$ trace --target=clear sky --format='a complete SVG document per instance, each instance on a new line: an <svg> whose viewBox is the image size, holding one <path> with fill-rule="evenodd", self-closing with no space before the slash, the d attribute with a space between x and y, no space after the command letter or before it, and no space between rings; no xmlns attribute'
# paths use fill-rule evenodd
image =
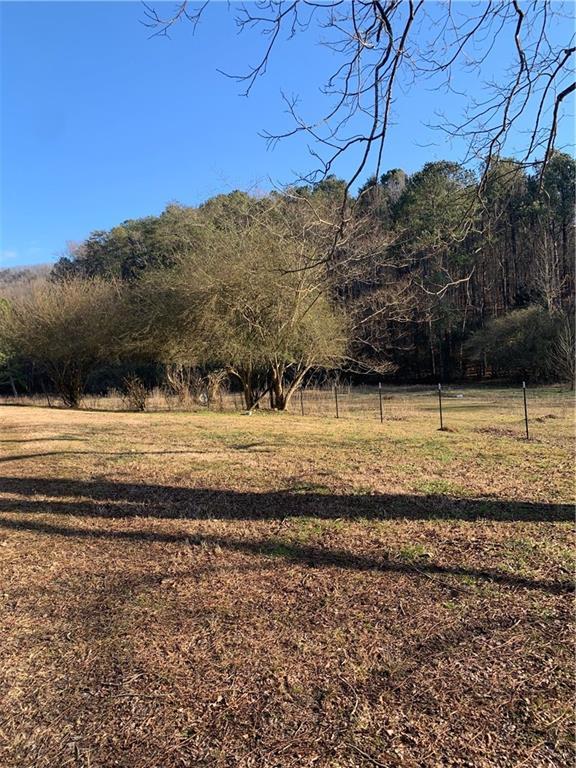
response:
<svg viewBox="0 0 576 768"><path fill-rule="evenodd" d="M334 68L326 48L315 48L304 38L281 42L266 76L260 79L249 98L240 96L241 86L217 73L217 68L237 73L256 61L263 41L254 35L238 35L224 3L214 3L195 37L189 25L181 25L170 39L155 37L141 23L144 7L138 2L1 2L0 6L1 88L1 212L0 268L52 261L61 254L67 241L81 241L94 229L106 229L126 219L159 213L169 201L196 204L215 194L238 188L270 188L271 182L284 183L314 167L303 140L284 141L270 151L258 133L264 128L280 130L290 127L280 96L281 90L298 94L309 108L322 97L316 88ZM438 93L421 91L418 98L404 103L401 124L392 129L383 166L415 171L429 160L458 157L458 150L424 128L442 99ZM346 176L352 169L352 159L338 166L339 175Z"/></svg>

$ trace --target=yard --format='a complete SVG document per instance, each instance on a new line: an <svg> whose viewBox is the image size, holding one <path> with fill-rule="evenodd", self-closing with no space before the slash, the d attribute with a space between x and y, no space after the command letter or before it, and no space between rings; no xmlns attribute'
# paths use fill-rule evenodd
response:
<svg viewBox="0 0 576 768"><path fill-rule="evenodd" d="M520 399L448 400L444 419L449 431L439 432L433 398L421 408L389 408L381 425L373 397L371 418L301 416L295 401L292 415L267 413L71 411L41 407L0 406L0 765L10 768L181 768L188 766L255 768L340 768L466 766L472 768L565 766L573 763L573 427L570 396L541 391L530 401L531 441L526 440Z"/></svg>

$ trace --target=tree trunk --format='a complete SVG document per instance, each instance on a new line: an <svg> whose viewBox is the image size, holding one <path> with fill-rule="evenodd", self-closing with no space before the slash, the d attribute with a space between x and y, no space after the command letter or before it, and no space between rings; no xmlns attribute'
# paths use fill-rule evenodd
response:
<svg viewBox="0 0 576 768"><path fill-rule="evenodd" d="M85 377L77 365L66 366L62 369L57 369L51 377L58 393L67 407L75 409L79 408L84 389L84 383Z"/></svg>
<svg viewBox="0 0 576 768"><path fill-rule="evenodd" d="M245 404L247 410L251 410L257 406L257 400L251 380L246 380L242 382L244 400Z"/></svg>
<svg viewBox="0 0 576 768"><path fill-rule="evenodd" d="M284 382L284 370L283 366L272 366L272 383L270 389L270 394L271 408L274 410L284 411L286 408L286 396Z"/></svg>

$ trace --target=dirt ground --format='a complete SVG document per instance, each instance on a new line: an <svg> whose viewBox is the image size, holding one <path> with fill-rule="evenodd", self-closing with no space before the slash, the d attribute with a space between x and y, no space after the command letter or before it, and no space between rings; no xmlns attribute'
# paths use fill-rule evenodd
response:
<svg viewBox="0 0 576 768"><path fill-rule="evenodd" d="M37 407L0 406L0 765L6 768L181 768L188 766L255 768L341 768L466 766L470 768L568 766L574 762L573 683L573 426L571 412L542 398L532 410L533 440L523 440L522 414L503 404L501 413L461 403L449 415L450 432L439 432L431 415L414 411L390 421L320 418L273 414L75 412Z"/></svg>

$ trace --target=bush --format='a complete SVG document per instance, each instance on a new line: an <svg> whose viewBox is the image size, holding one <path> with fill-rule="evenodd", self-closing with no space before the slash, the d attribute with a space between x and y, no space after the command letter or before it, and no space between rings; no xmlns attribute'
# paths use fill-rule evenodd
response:
<svg viewBox="0 0 576 768"><path fill-rule="evenodd" d="M564 377L559 369L556 351L562 324L560 317L552 316L541 306L532 306L525 309L517 310L489 322L484 329L474 334L467 343L467 351L472 359L484 361L491 370L493 375L518 377L531 381L548 381Z"/></svg>
<svg viewBox="0 0 576 768"><path fill-rule="evenodd" d="M0 325L0 347L11 361L26 360L34 364L39 372L48 377L65 404L70 407L78 407L85 390L87 378L100 364L114 358L118 354L117 313L119 302L119 293L117 285L97 280L73 280L57 284L50 283L36 286L28 293L9 302L3 310Z"/></svg>
<svg viewBox="0 0 576 768"><path fill-rule="evenodd" d="M123 395L122 399L126 406L131 410L141 412L145 411L149 394L145 386L139 377L135 375L129 375L123 379Z"/></svg>

